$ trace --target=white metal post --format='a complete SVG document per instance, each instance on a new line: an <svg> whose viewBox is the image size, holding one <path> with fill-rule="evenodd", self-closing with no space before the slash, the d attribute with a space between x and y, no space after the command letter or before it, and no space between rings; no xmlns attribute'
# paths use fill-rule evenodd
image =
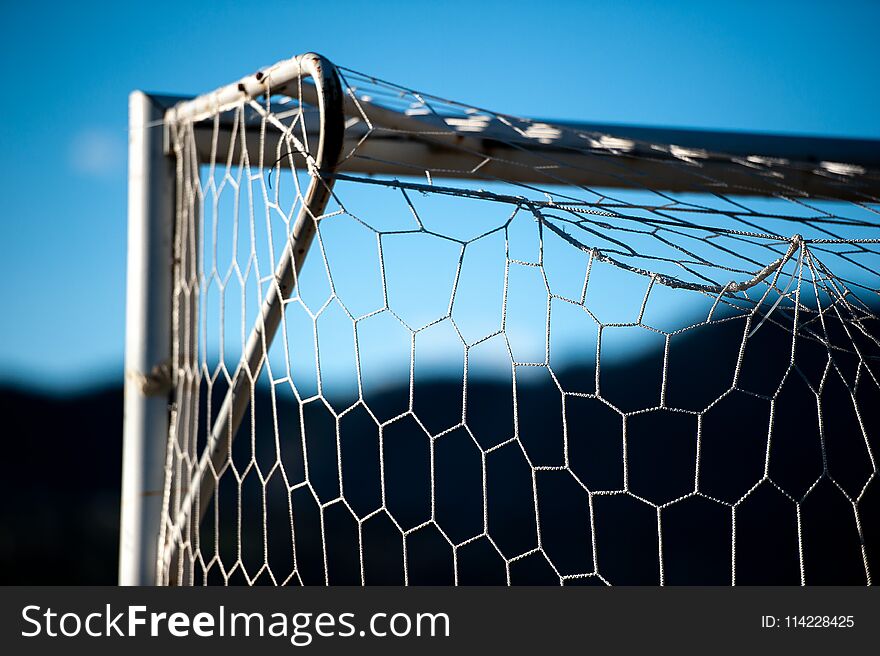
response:
<svg viewBox="0 0 880 656"><path fill-rule="evenodd" d="M175 169L174 159L165 154L163 120L165 107L161 100L136 91L129 98L128 242L126 316L124 431L119 568L119 584L124 585L151 585L156 583L157 548L161 515L165 452L169 421L169 374L171 350L173 237Z"/></svg>

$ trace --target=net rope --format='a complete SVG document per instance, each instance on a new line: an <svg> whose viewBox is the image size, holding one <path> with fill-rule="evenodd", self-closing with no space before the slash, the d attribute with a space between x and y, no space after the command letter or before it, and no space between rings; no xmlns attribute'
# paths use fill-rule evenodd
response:
<svg viewBox="0 0 880 656"><path fill-rule="evenodd" d="M264 95L197 122L182 120L168 125L177 164L173 377L158 581L185 584L619 584L870 583L880 550L876 451L880 403L878 306L880 225L877 172L842 163L804 164L650 143L489 112L339 69L349 110L340 172L303 268L252 386L247 413L220 466L209 465L215 491L204 499L192 485L219 406L240 375L245 346L309 185L316 111L297 95Z"/></svg>

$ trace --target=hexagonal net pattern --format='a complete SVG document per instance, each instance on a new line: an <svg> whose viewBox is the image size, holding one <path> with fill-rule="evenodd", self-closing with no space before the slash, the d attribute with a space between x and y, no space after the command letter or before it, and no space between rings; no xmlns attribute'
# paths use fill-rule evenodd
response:
<svg viewBox="0 0 880 656"><path fill-rule="evenodd" d="M174 388L160 554L160 582L187 584L632 584L869 583L880 562L880 495L875 454L880 426L880 344L877 318L880 223L876 173L834 162L808 165L629 140L467 107L340 68L348 115L342 161L326 210L310 218L317 231L273 339L264 341L258 370L243 367L248 337L275 282L275 265L291 242L294 221L315 172L307 163L316 138L315 112L303 96L265 93L200 121L181 121L168 126L177 160ZM249 377L245 415L225 448L199 472L220 408L240 377Z"/></svg>

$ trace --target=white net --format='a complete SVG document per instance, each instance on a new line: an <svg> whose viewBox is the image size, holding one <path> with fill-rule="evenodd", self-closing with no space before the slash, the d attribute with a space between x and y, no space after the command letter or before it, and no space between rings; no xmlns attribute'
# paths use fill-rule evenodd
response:
<svg viewBox="0 0 880 656"><path fill-rule="evenodd" d="M175 373L159 578L162 583L333 584L866 584L878 566L880 501L875 455L880 419L878 299L880 224L877 173L833 162L807 165L641 142L474 109L340 69L348 116L340 171L325 209L311 219L316 235L273 339L262 339L259 368L247 367L247 343L285 252L311 178L304 152L314 152L316 111L305 101L310 81L296 81L302 93L264 94L198 121L178 120L169 126L178 165L175 298ZM242 424L205 469L198 466L229 390L247 396Z"/></svg>

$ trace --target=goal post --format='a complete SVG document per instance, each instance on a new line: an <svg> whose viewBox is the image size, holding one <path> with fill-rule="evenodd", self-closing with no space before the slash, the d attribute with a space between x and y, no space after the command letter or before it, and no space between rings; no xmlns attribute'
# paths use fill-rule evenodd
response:
<svg viewBox="0 0 880 656"><path fill-rule="evenodd" d="M314 235L315 217L322 213L333 185L332 175L338 162L343 138L342 90L333 65L311 53L280 63L259 74L190 101L173 102L168 96L152 97L137 91L130 97L129 224L128 286L124 446L119 578L122 585L155 583L165 469L170 406L169 392L176 381L172 367L172 352L181 345L172 345L172 274L181 263L179 253L175 253L174 198L183 191L175 186L176 165L167 129L176 121L193 121L210 117L240 103L242 98L260 95L273 84L280 93L306 75L315 80L315 92L308 97L319 113L315 138L319 146L315 156L299 151L308 161L312 180L288 243L281 256L270 293L266 296L259 318L248 340L246 355L221 408L194 480L204 497L211 496L211 480L205 473L211 461L224 453L237 430L247 406L250 385L258 376L269 344L275 337L284 301L292 289ZM179 522L188 522L193 503L186 500Z"/></svg>
<svg viewBox="0 0 880 656"><path fill-rule="evenodd" d="M306 53L192 100L133 93L130 102L129 209L124 450L119 583L393 582L397 569L404 583L434 582L451 566L451 583L468 583L467 562L502 562L503 582L516 584L527 566L564 582L623 582L642 565L611 564L612 535L625 534L639 513L654 513L656 582L695 581L673 554L685 509L691 528L713 517L729 541L729 583L748 565L735 531L756 521L749 508L767 495L767 509L791 503L794 531L785 557L803 584L828 574L808 575L803 545L816 503L849 505L858 539L841 546L818 539L810 553L857 553L865 582L872 578L864 507L877 496L871 402L877 395L877 245L880 241L880 152L876 142L564 123L524 119L450 102L335 66L320 55ZM718 453L739 448L716 418L733 402L757 406L748 484L717 468ZM700 362L679 354L697 348L701 326L733 344L731 370L713 398L697 404ZM791 431L816 431L820 465L801 476L807 456L779 451L793 438L779 424L795 385L817 404L818 417ZM500 238L499 327L469 334L468 321L485 322L488 300L464 300L468 283L478 290L495 266L471 255ZM660 359L656 396L615 381L652 353ZM775 388L749 370L759 349L785 350ZM448 453L467 454L475 481L466 498L446 472ZM512 387L510 431L481 428L498 409L499 379ZM627 320L611 316L624 293L640 299ZM429 319L421 306L441 286L449 297ZM440 412L419 402L430 388L434 406L448 406L458 421L429 419ZM531 406L528 396L562 402L554 413ZM690 437L655 454L656 441L680 433ZM674 477L645 472L651 453ZM681 399L673 391L679 368L690 372ZM402 549L401 565L388 565L378 553ZM450 503L474 518L442 519ZM846 434L835 438L836 413L846 415ZM578 527L568 539L553 525L567 522ZM619 521L597 508L620 504ZM408 398L392 413L395 389ZM717 534L705 543L726 554ZM629 355L613 351L621 333ZM502 349L481 363L489 343ZM352 310L373 295L378 306ZM353 347L348 373L341 352ZM700 302L708 315L692 319Z"/></svg>
<svg viewBox="0 0 880 656"><path fill-rule="evenodd" d="M127 264L123 476L121 503L119 578L121 584L152 584L155 580L155 564L161 513L168 421L172 328L171 321L175 163L165 152L164 132L161 127L168 104L141 92L133 92L129 100L128 258Z"/></svg>

